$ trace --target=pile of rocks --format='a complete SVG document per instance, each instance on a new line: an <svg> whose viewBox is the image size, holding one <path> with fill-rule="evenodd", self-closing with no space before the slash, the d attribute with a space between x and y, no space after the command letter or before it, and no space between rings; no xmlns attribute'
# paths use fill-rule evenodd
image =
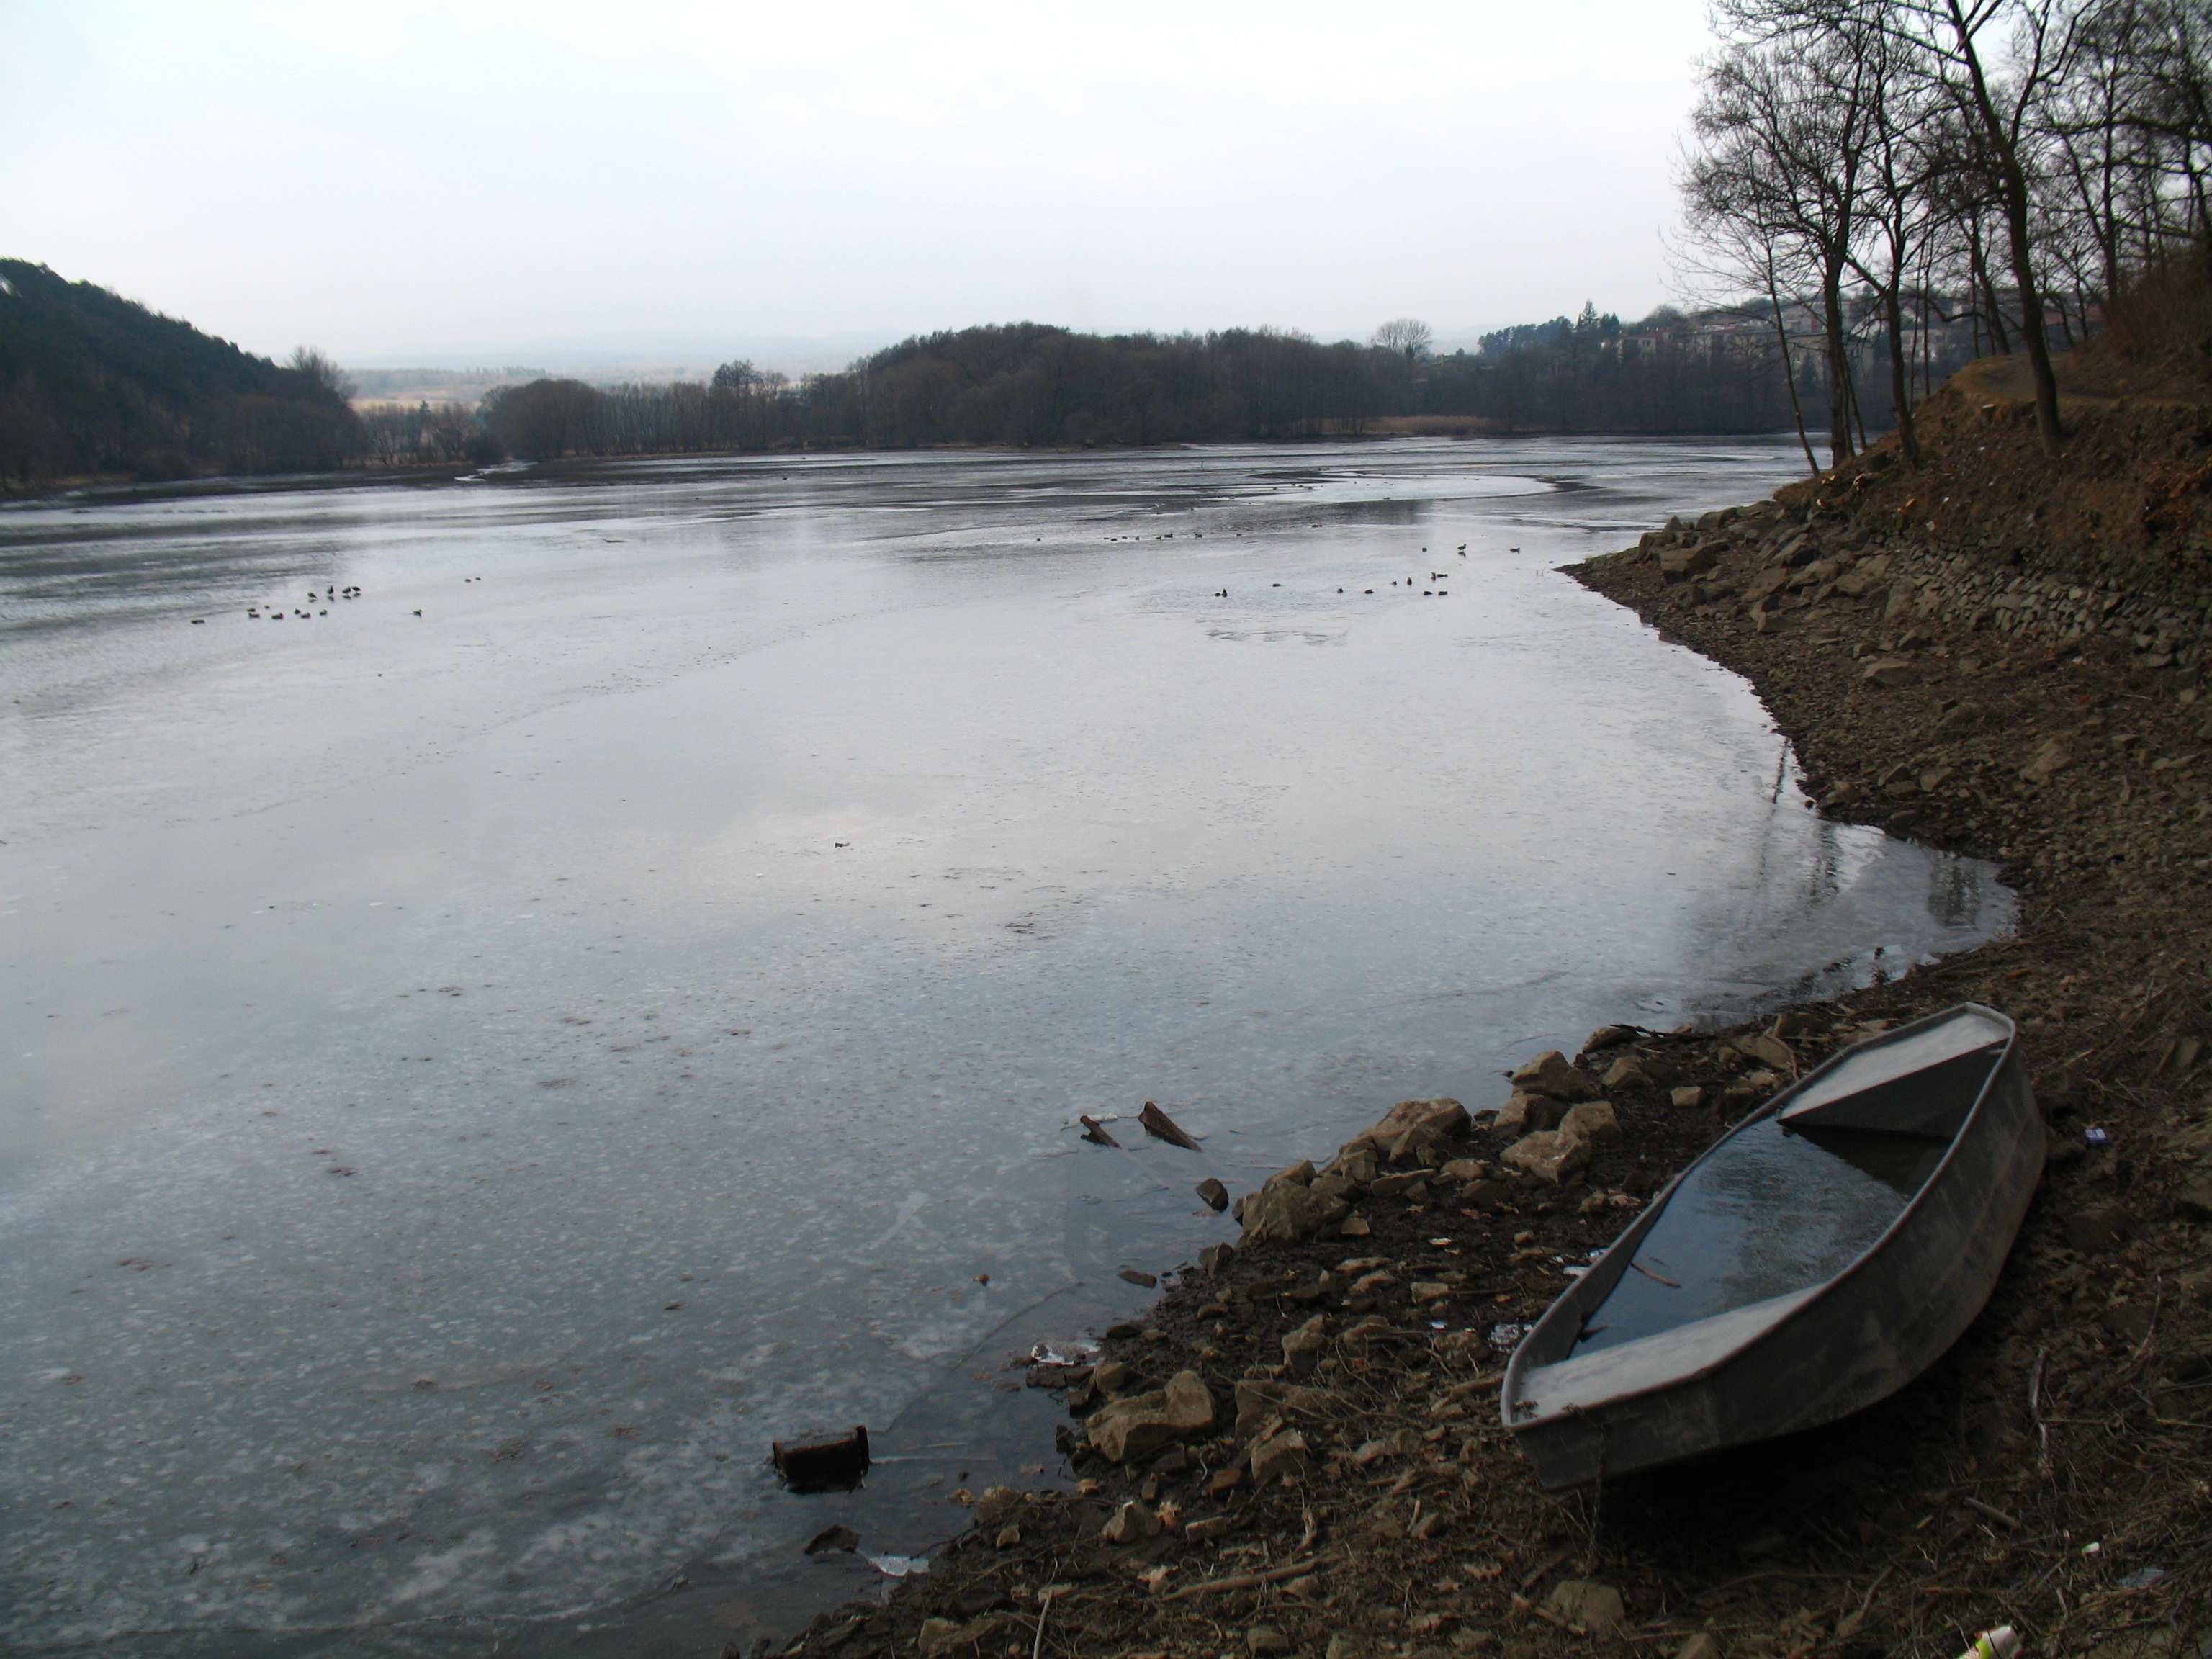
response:
<svg viewBox="0 0 2212 1659"><path fill-rule="evenodd" d="M1212 1247L1144 1324L1116 1328L1097 1364L1032 1363L1028 1384L1066 1392L1073 1424L1059 1443L1081 1475L1071 1497L988 1492L975 1504L976 1538L992 1547L994 1583L1036 1566L1050 1571L1055 1595L1091 1595L1083 1615L1128 1627L1124 1646L1159 1649L1163 1632L1255 1601L1270 1612L1249 1630L1305 1651L1317 1624L1365 1594L1364 1560L1375 1550L1405 1552L1428 1567L1455 1548L1489 1552L1499 1565L1478 1577L1388 1618L1417 1647L1459 1634L1480 1646L1500 1613L1576 1640L1620 1629L1626 1619L1621 1588L1586 1577L1546 1535L1552 1504L1517 1474L1498 1486L1513 1457L1507 1431L1486 1407L1507 1339L1557 1294L1565 1265L1583 1261L1741 1097L1796 1072L1796 1055L1778 1027L1730 1036L1613 1025L1594 1033L1575 1056L1544 1052L1507 1075L1502 1103L1474 1111L1449 1097L1402 1101L1318 1166L1306 1162L1276 1173L1236 1203L1241 1241ZM954 1606L922 1626L922 1644L943 1651L998 1638L945 1577L933 1589ZM1133 1597L1072 1588L1103 1574L1134 1585ZM1340 1634L1330 1652L1368 1651ZM1240 1566L1261 1549L1279 1565Z"/></svg>
<svg viewBox="0 0 2212 1659"><path fill-rule="evenodd" d="M1620 1135L1620 1126L1611 1102L1599 1097L1591 1080L1556 1050L1531 1060L1511 1073L1512 1092L1492 1126L1497 1133L1518 1135L1500 1156L1502 1164L1556 1186L1588 1166L1597 1142Z"/></svg>
<svg viewBox="0 0 2212 1659"><path fill-rule="evenodd" d="M1359 1206L1370 1198L1477 1206L1495 1203L1501 1194L1499 1177L1518 1174L1559 1187L1587 1168L1596 1146L1621 1133L1615 1110L1589 1075L1556 1050L1531 1060L1510 1074L1510 1092L1502 1105L1475 1116L1456 1098L1403 1100L1318 1167L1308 1160L1279 1171L1233 1206L1243 1246L1319 1237L1366 1238L1372 1229ZM1607 1074L1607 1085L1651 1085L1656 1079L1641 1059L1620 1059ZM1612 1027L1594 1035L1583 1054L1624 1043L1640 1035L1632 1028ZM1505 1142L1494 1160L1473 1155L1474 1137L1486 1129L1493 1141ZM1212 1270L1225 1258L1218 1246L1202 1264Z"/></svg>
<svg viewBox="0 0 2212 1659"><path fill-rule="evenodd" d="M1211 1431L1216 1421L1215 1401L1204 1382L1194 1371L1179 1370L1163 1389L1115 1397L1090 1416L1085 1426L1090 1445L1101 1455L1114 1463L1147 1460L1175 1443Z"/></svg>
<svg viewBox="0 0 2212 1659"><path fill-rule="evenodd" d="M1475 1181L1489 1172L1488 1165L1454 1159L1451 1151L1466 1139L1474 1126L1466 1108L1454 1098L1401 1101L1368 1130L1347 1141L1324 1166L1304 1160L1269 1177L1258 1190L1237 1201L1232 1212L1243 1227L1242 1243L1291 1242L1319 1233L1356 1238L1368 1236L1370 1224L1354 1210L1364 1197L1404 1197L1419 1203L1437 1182Z"/></svg>

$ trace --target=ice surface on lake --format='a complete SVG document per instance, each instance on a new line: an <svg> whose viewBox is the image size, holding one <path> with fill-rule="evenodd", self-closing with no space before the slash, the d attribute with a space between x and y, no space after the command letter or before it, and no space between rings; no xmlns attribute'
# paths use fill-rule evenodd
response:
<svg viewBox="0 0 2212 1659"><path fill-rule="evenodd" d="M963 1522L943 1494L1048 1462L1053 1398L994 1391L1006 1358L1135 1304L1117 1267L1169 1267L1230 1229L1190 1194L1328 1148L1408 1095L1502 1098L1501 1067L1616 1018L1657 1024L1898 968L2003 926L2009 909L1987 869L1816 821L1749 690L1553 572L1668 515L1762 494L1794 469L1788 446L1531 441L1197 450L1083 457L930 456L636 465L582 477L0 510L0 1645L131 1639L134 1652L240 1651L246 1632L324 1632L269 1651L472 1651L533 1617L532 1652L586 1647L687 1579L702 1607L788 1608L858 1591L798 1546L849 1514L872 1553L923 1555ZM866 1422L880 1460L865 1492L836 1504L782 1494L764 1462L771 1437ZM1122 1133L1121 1152L1082 1146L1070 1124L1155 1099L1206 1141L1195 1155Z"/></svg>

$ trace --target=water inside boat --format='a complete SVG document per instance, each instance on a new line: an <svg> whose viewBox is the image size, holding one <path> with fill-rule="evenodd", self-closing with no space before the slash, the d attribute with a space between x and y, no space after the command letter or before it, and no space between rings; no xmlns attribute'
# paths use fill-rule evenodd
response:
<svg viewBox="0 0 2212 1659"><path fill-rule="evenodd" d="M1798 1097L1818 1101L1820 1118L1905 1121L1935 1133L1830 1125L1785 1112L1754 1121L1720 1144L1686 1174L1613 1289L1586 1319L1573 1352L1581 1356L1825 1282L1844 1270L1881 1237L1929 1181L2004 1049L1970 1026L1942 1041L1906 1042L1881 1066L1861 1066L1850 1094L1814 1085ZM1936 1063L1897 1074L1940 1053ZM1959 1052L1970 1031L1978 1046ZM1846 1062L1874 1061L1876 1050Z"/></svg>

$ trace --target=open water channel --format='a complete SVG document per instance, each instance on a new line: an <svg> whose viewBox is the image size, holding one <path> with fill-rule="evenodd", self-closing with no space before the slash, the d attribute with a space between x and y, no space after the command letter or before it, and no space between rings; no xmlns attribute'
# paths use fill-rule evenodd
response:
<svg viewBox="0 0 2212 1659"><path fill-rule="evenodd" d="M960 1528L954 1486L1049 1479L1055 1405L1004 1367L1035 1340L1066 1343L1138 1304L1119 1268L1168 1269L1232 1229L1190 1195L1209 1172L1238 1189L1419 1094L1495 1103L1504 1066L1615 1019L1669 1026L1891 971L2007 927L2011 904L1987 867L1817 819L1749 689L1556 572L1667 517L1762 495L1795 470L1785 443L1525 440L1144 453L713 461L390 488L21 507L0 512L0 1647L161 1654L698 1651L787 1626ZM866 1421L881 1461L859 1494L792 1498L764 1462L773 1437ZM1082 1145L1075 1115L1128 1114L1150 1097L1206 1143ZM860 1528L862 1554L807 1560L799 1547L832 1519Z"/></svg>

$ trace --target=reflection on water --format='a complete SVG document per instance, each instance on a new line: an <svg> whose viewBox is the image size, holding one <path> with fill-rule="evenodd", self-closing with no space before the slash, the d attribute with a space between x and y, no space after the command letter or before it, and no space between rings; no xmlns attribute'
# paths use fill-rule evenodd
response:
<svg viewBox="0 0 2212 1659"><path fill-rule="evenodd" d="M1940 1139L1853 1130L1793 1130L1769 1116L1742 1128L1686 1175L1632 1257L1630 1268L1586 1321L1575 1352L1595 1352L1823 1282L1857 1257L1889 1226L1936 1168L1950 1143Z"/></svg>
<svg viewBox="0 0 2212 1659"><path fill-rule="evenodd" d="M1812 960L1804 935L1774 926L1776 918L1820 913L1850 902L1871 882L1887 887L1899 871L1889 860L1895 843L1864 834L1863 827L1819 819L1801 792L1794 756L1778 755L1772 805L1740 885L1700 896L1701 924L1735 953L1739 974L1713 981L1687 1004L1689 1012L1708 1026L1731 1024L1763 1009L1833 995L1847 988L1900 977L1922 958L1876 931L1825 960ZM1915 866L1917 890L1894 890L1895 902L1918 908L1936 933L1974 928L2008 911L2011 901L1991 866L1976 860L1936 857Z"/></svg>
<svg viewBox="0 0 2212 1659"><path fill-rule="evenodd" d="M1990 899L1996 876L1990 867L1976 860L1932 860L1929 868L1929 915L1943 927L1970 925L1972 918L1984 912Z"/></svg>
<svg viewBox="0 0 2212 1659"><path fill-rule="evenodd" d="M322 1627L342 1651L474 1650L533 1618L532 1651L556 1652L605 1609L686 1578L707 1606L771 1622L854 1588L796 1553L824 1509L778 1491L763 1455L776 1435L866 1421L883 1460L848 1513L871 1553L921 1552L962 1522L942 1493L1030 1476L1053 1402L990 1388L1003 1352L1127 1308L1118 1267L1165 1267L1226 1230L1190 1194L1203 1174L1245 1183L1419 1094L1502 1092L1500 1068L1621 1017L1667 1024L1810 985L1859 981L2006 926L2009 902L1980 868L1815 819L1749 690L1553 572L1674 513L1753 497L1795 470L1788 446L1548 441L649 464L448 487L0 510L0 1643L130 1641L145 1653ZM1206 1147L1084 1147L1070 1125L1154 1097Z"/></svg>

